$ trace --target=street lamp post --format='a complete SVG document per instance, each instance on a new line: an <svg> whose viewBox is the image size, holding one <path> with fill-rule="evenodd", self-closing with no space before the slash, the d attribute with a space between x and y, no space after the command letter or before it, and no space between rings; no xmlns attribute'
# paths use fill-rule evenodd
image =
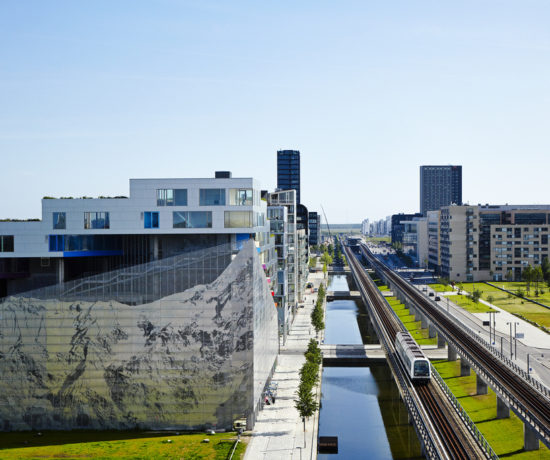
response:
<svg viewBox="0 0 550 460"><path fill-rule="evenodd" d="M516 326L520 324L517 322L512 322L508 322L507 323L510 327L510 355L512 359L514 356L513 345L512 341L514 336L515 341L515 351L517 355L517 339L515 338L516 330ZM514 335L513 337L512 334L512 325L514 325Z"/></svg>

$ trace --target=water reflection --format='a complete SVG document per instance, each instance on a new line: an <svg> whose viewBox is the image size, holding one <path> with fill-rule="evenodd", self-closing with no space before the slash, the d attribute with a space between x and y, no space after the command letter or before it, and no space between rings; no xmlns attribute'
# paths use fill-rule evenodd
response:
<svg viewBox="0 0 550 460"><path fill-rule="evenodd" d="M378 365L369 367L325 367L323 371L322 392L322 406L320 414L319 436L339 436L339 451L337 455L319 454L318 459L363 459L422 458L419 443L413 428L408 423L407 412L399 397L398 391L387 365ZM362 303L351 300L338 300L327 303L325 343L340 344L376 343L376 337ZM338 275L329 278L329 290L340 291L349 291L345 275Z"/></svg>

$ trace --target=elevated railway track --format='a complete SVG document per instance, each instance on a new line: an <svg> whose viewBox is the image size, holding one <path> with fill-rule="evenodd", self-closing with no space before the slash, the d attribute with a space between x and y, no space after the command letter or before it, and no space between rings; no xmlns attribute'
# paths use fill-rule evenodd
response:
<svg viewBox="0 0 550 460"><path fill-rule="evenodd" d="M378 260L365 245L361 245L361 251L371 266L377 270L393 288L401 290L414 304L415 308L420 310L446 339L449 345L454 347L462 357L495 392L499 398L523 420L526 430L532 430L529 436L534 436L542 441L546 446L550 447L550 400L484 345L479 337L472 331L457 322L409 283Z"/></svg>
<svg viewBox="0 0 550 460"><path fill-rule="evenodd" d="M377 287L350 250L345 246L345 253L355 280L373 318L373 324L377 331L380 340L386 350L388 363L393 372L400 391L424 448L424 452L428 458L460 459L489 457L486 452L481 449L467 430L457 429L458 420L452 408L444 402L437 386L433 383L420 387L413 386L396 355L394 346L396 333L404 328L395 314L388 306Z"/></svg>

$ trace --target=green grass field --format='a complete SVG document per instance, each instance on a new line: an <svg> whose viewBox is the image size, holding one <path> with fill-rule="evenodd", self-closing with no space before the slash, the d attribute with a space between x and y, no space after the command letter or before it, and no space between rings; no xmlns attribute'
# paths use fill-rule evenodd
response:
<svg viewBox="0 0 550 460"><path fill-rule="evenodd" d="M490 294L494 299L492 303L496 306L509 312L523 316L529 320L546 327L550 329L550 310L528 301L509 294L485 283L464 283L462 288L466 291L471 293L474 288L479 289L482 293L482 297L485 301ZM509 283L495 282L494 284L499 286L504 285L523 284L525 283Z"/></svg>
<svg viewBox="0 0 550 460"><path fill-rule="evenodd" d="M452 286L450 285L446 285L437 283L435 284L431 284L429 285L430 287L431 288L437 292L452 292L453 290Z"/></svg>
<svg viewBox="0 0 550 460"><path fill-rule="evenodd" d="M236 434L232 433L171 435L142 432L100 431L70 431L66 432L44 431L41 437L32 432L22 432L0 433L0 459L56 458L131 459L200 459L223 460L227 458L233 447ZM239 443L234 458L239 459L244 455L246 444ZM209 443L202 442L206 439L210 439Z"/></svg>
<svg viewBox="0 0 550 460"><path fill-rule="evenodd" d="M405 307L396 297L387 297L388 302L393 310L394 310L406 328L419 345L431 345L437 343L437 338L429 338L429 332L427 328L421 328L421 321L415 321L414 315L410 315L410 310L405 308Z"/></svg>
<svg viewBox="0 0 550 460"><path fill-rule="evenodd" d="M476 303L467 296L465 295L452 295L448 296L444 296L452 302L456 304L462 308L472 313L483 313L492 311L496 311L494 309L480 302Z"/></svg>
<svg viewBox="0 0 550 460"><path fill-rule="evenodd" d="M550 458L550 451L541 442L539 451L523 452L523 423L511 411L510 418L496 419L496 396L490 388L487 395L476 395L476 377L473 371L470 376L460 377L460 361L437 360L432 363L473 421L499 457L525 460Z"/></svg>

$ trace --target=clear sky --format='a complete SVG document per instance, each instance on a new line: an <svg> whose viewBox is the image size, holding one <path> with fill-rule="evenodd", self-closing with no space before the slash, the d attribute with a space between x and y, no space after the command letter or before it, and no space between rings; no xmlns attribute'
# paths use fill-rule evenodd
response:
<svg viewBox="0 0 550 460"><path fill-rule="evenodd" d="M419 209L419 166L423 164L463 164L463 199L472 203L550 203L550 2L546 0L259 1L109 0L1 0L0 5L0 218L39 218L41 196L128 195L128 178L153 177L212 177L215 170L232 170L234 177L256 177L267 190L276 186L276 149L300 149L302 172L302 201L313 211L324 207L330 223L355 222Z"/></svg>

